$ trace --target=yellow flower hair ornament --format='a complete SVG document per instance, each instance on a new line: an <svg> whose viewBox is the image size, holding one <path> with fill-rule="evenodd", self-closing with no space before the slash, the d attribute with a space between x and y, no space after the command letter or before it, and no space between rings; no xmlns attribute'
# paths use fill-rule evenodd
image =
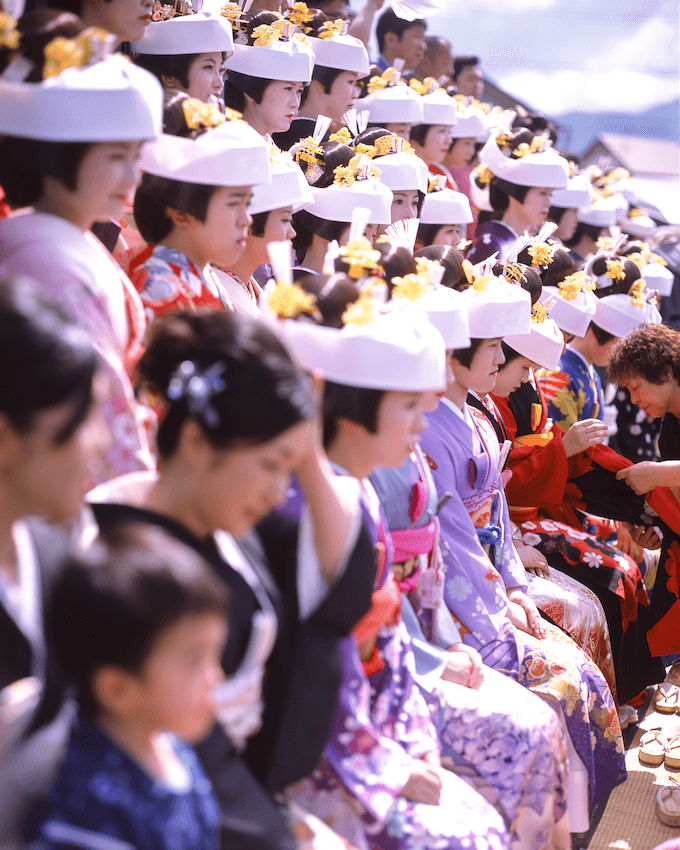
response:
<svg viewBox="0 0 680 850"><path fill-rule="evenodd" d="M304 314L313 317L318 314L315 297L304 291L298 284L278 281L274 289L267 293L267 298L270 309L282 319L294 319Z"/></svg>
<svg viewBox="0 0 680 850"><path fill-rule="evenodd" d="M632 303L635 307L642 308L646 305L647 301L646 294L647 296L646 283L645 278L640 278L632 285L629 291Z"/></svg>
<svg viewBox="0 0 680 850"><path fill-rule="evenodd" d="M394 287L392 293L392 299L403 299L412 302L420 300L428 291L430 287L430 276L429 272L409 273L402 277L394 277L393 280Z"/></svg>
<svg viewBox="0 0 680 850"><path fill-rule="evenodd" d="M488 186L494 175L487 165L481 164L475 167L474 171L478 183L482 186Z"/></svg>
<svg viewBox="0 0 680 850"><path fill-rule="evenodd" d="M308 32L309 28L304 28L304 24L308 23L313 20L314 14L308 7L306 3L302 2L295 2L287 14L288 19L297 26L303 28Z"/></svg>
<svg viewBox="0 0 680 850"><path fill-rule="evenodd" d="M539 325L545 322L545 320L549 318L549 307L551 306L544 303L537 303L533 305L531 313L531 320L534 325Z"/></svg>
<svg viewBox="0 0 680 850"><path fill-rule="evenodd" d="M241 114L235 110L229 110L229 115L223 115L215 105L206 103L195 98L188 98L182 102L182 108L187 127L192 130L201 128L210 129L217 127L229 120L239 120L242 118Z"/></svg>
<svg viewBox="0 0 680 850"><path fill-rule="evenodd" d="M614 280L621 280L625 279L625 269L622 261L618 260L607 260L607 265L606 276Z"/></svg>
<svg viewBox="0 0 680 850"><path fill-rule="evenodd" d="M342 127L336 132L330 135L329 140L339 142L346 145L351 146L353 139L352 135L346 127Z"/></svg>
<svg viewBox="0 0 680 850"><path fill-rule="evenodd" d="M342 35L345 33L346 23L340 19L335 21L328 21L323 24L319 30L318 37L325 40L334 38Z"/></svg>
<svg viewBox="0 0 680 850"><path fill-rule="evenodd" d="M575 300L581 291L591 292L595 287L595 282L591 280L585 271L578 271L568 276L558 283L558 288L563 299L567 301Z"/></svg>
<svg viewBox="0 0 680 850"><path fill-rule="evenodd" d="M344 325L352 324L361 326L371 324L376 321L381 314L380 304L384 302L385 283L378 279L370 278L362 289L358 299L343 312L342 319Z"/></svg>
<svg viewBox="0 0 680 850"><path fill-rule="evenodd" d="M339 257L349 266L348 275L356 280L370 273L378 273L382 271L380 264L381 256L380 252L374 249L370 241L365 236L361 236L339 248Z"/></svg>
<svg viewBox="0 0 680 850"><path fill-rule="evenodd" d="M552 264L555 253L559 246L555 243L547 242L542 242L533 244L528 247L528 252L532 259L532 266L546 267Z"/></svg>
<svg viewBox="0 0 680 850"><path fill-rule="evenodd" d="M365 180L371 177L378 178L380 175L380 169L372 166L372 162L367 156L357 155L351 159L347 167L339 166L335 168L333 185L343 188L349 188L358 180Z"/></svg>
<svg viewBox="0 0 680 850"><path fill-rule="evenodd" d="M16 20L8 14L0 12L0 45L12 50L18 49L20 41L20 34L16 29Z"/></svg>

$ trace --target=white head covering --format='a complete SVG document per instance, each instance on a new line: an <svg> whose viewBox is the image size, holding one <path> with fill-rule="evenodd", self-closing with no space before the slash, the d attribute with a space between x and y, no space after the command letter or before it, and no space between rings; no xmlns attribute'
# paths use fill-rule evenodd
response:
<svg viewBox="0 0 680 850"><path fill-rule="evenodd" d="M653 262L644 266L641 270L642 277L646 280L648 288L653 291L657 291L662 296L668 296L672 293L674 282L674 276L670 269L658 262Z"/></svg>
<svg viewBox="0 0 680 850"><path fill-rule="evenodd" d="M551 196L550 205L556 207L563 209L572 209L587 208L592 203L593 193L592 187L589 181L585 175L578 174L573 177L569 177L566 189L554 189Z"/></svg>
<svg viewBox="0 0 680 850"><path fill-rule="evenodd" d="M448 125L452 127L458 122L457 104L442 88L436 91L422 96L421 100L423 109L423 118L422 123L428 125Z"/></svg>
<svg viewBox="0 0 680 850"><path fill-rule="evenodd" d="M555 321L548 317L546 307L542 304L537 304L532 308L531 323L531 330L525 334L506 336L504 341L522 356L547 369L553 370L557 368L564 348L564 340L560 329Z"/></svg>
<svg viewBox="0 0 680 850"><path fill-rule="evenodd" d="M525 334L531 330L531 298L528 292L502 278L491 275L487 275L480 278L469 288L463 291L462 295L468 315L471 338L487 339L502 338L509 334Z"/></svg>
<svg viewBox="0 0 680 850"><path fill-rule="evenodd" d="M550 315L562 331L580 338L584 337L592 320L594 319L597 307L597 298L584 285L590 280L584 272L577 272L568 277L557 286L543 286L541 301L546 304L551 302Z"/></svg>
<svg viewBox="0 0 680 850"><path fill-rule="evenodd" d="M376 167L380 170L380 181L393 192L398 191L417 190L423 193L427 192L429 172L426 163L414 153L399 152L373 159Z"/></svg>
<svg viewBox="0 0 680 850"><path fill-rule="evenodd" d="M243 186L270 181L270 164L269 149L263 138L244 121L228 121L213 129L208 130L195 139L185 138L164 134L144 148L140 164L142 170L147 173L183 182L220 186Z"/></svg>
<svg viewBox="0 0 680 850"><path fill-rule="evenodd" d="M662 320L661 316L655 305L646 298L647 294L644 288L644 280L640 279L631 289L632 292L637 285L641 291L638 295L622 294L616 294L603 297L597 301L597 310L593 322L603 330L618 338L622 338L639 326L646 323L660 324ZM641 280L643 285L639 286Z"/></svg>
<svg viewBox="0 0 680 850"><path fill-rule="evenodd" d="M550 141L545 141L546 146L544 150L517 158L506 157L497 143L496 136L491 135L478 155L480 160L497 177L511 183L522 186L561 189L566 188L569 174L569 165L567 161L548 146Z"/></svg>
<svg viewBox="0 0 680 850"><path fill-rule="evenodd" d="M420 224L427 224L442 225L465 224L472 222L473 218L468 198L462 193L446 188L429 191L423 202L420 218Z"/></svg>
<svg viewBox="0 0 680 850"><path fill-rule="evenodd" d="M445 344L441 334L422 314L410 307L380 315L368 324L346 324L340 329L319 326L307 321L287 321L283 323L283 338L294 357L305 370L320 369L326 380L355 387L416 392L446 388Z"/></svg>
<svg viewBox="0 0 680 850"><path fill-rule="evenodd" d="M477 107L470 105L465 105L458 102L457 111L457 123L451 127L452 138L473 138L483 140L487 138L487 130L485 122L486 117L483 111Z"/></svg>
<svg viewBox="0 0 680 850"><path fill-rule="evenodd" d="M617 207L612 198L602 198L600 197L586 207L579 208L577 215L578 221L580 222L598 227L609 227L615 225L617 221Z"/></svg>
<svg viewBox="0 0 680 850"><path fill-rule="evenodd" d="M294 213L314 202L313 194L301 169L288 155L272 147L270 153L271 182L257 184L253 189L252 199L248 209L251 214L256 214L286 207L292 206Z"/></svg>
<svg viewBox="0 0 680 850"><path fill-rule="evenodd" d="M161 85L154 76L117 54L84 67L72 67L39 83L11 83L0 80L0 133L12 136L57 142L104 142L145 140L153 138L161 132L162 124L163 96Z"/></svg>
<svg viewBox="0 0 680 850"><path fill-rule="evenodd" d="M234 46L234 54L224 63L228 70L238 72L249 76L274 80L307 83L311 81L314 63L314 54L311 48L297 38L296 27L288 22L280 21L281 29L276 25L261 25L267 29L271 41L258 45L248 45L239 43L238 38ZM282 30L294 33L291 38L284 40L281 36Z"/></svg>
<svg viewBox="0 0 680 850"><path fill-rule="evenodd" d="M369 110L369 123L378 125L406 123L413 125L423 123L423 107L421 97L414 91L406 85L395 85L384 88L366 96L357 102L358 108Z"/></svg>
<svg viewBox="0 0 680 850"><path fill-rule="evenodd" d="M367 76L370 71L370 61L365 45L358 39L345 33L326 38L321 37L317 38L310 37L309 41L315 57L315 65L346 71L355 72L361 77Z"/></svg>
<svg viewBox="0 0 680 850"><path fill-rule="evenodd" d="M229 58L233 53L233 40L231 23L225 18L205 12L176 17L170 20L151 22L146 29L141 39L131 43L132 52L142 54L165 55L194 54L216 52L225 52Z"/></svg>
<svg viewBox="0 0 680 850"><path fill-rule="evenodd" d="M392 192L376 178L372 176L373 162L367 157L356 156L346 168L336 169L334 184L326 188L311 187L315 201L305 210L316 217L331 221L352 222L355 208L360 207L370 210L369 223L390 225L391 221Z"/></svg>

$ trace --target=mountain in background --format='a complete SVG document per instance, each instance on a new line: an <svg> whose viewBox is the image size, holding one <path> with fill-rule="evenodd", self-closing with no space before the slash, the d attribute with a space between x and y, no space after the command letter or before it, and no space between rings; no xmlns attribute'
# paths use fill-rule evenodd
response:
<svg viewBox="0 0 680 850"><path fill-rule="evenodd" d="M558 125L560 130L557 147L563 150L568 150L581 155L599 133L606 132L678 141L680 133L680 99L639 113L569 113L557 116L553 119Z"/></svg>

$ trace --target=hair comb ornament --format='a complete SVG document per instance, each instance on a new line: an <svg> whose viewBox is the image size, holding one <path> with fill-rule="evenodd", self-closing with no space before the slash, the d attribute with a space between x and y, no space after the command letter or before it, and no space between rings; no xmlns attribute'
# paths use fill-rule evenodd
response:
<svg viewBox="0 0 680 850"><path fill-rule="evenodd" d="M318 37L325 40L335 38L347 34L347 22L342 20L337 20L335 21L327 21L320 28Z"/></svg>
<svg viewBox="0 0 680 850"><path fill-rule="evenodd" d="M186 124L188 128L194 130L202 128L207 130L217 127L229 120L241 120L242 114L234 110L229 110L230 115L223 115L221 111L213 104L209 104L194 98L188 98L182 102L182 108Z"/></svg>
<svg viewBox="0 0 680 850"><path fill-rule="evenodd" d="M358 299L343 312L342 319L344 325L352 324L361 326L374 323L382 313L386 300L386 286L382 280L375 278L369 278L362 288Z"/></svg>
<svg viewBox="0 0 680 850"><path fill-rule="evenodd" d="M324 163L324 154L321 144L324 137L333 120L320 114L316 120L312 135L302 140L292 147L290 152L297 163L304 162L308 164L305 173L306 180L309 184L313 184L322 176Z"/></svg>
<svg viewBox="0 0 680 850"><path fill-rule="evenodd" d="M56 37L45 46L44 51L45 60L43 70L44 79L58 76L64 71L70 68L81 68L111 55L115 46L116 37L104 29L98 28L88 28L73 39L61 37Z"/></svg>
<svg viewBox="0 0 680 850"><path fill-rule="evenodd" d="M270 282L265 290L266 300L269 310L282 319L294 319L304 315L312 317L318 316L315 297L293 282L293 255L291 243L287 241L268 243L267 250L273 271L274 285Z"/></svg>
<svg viewBox="0 0 680 850"><path fill-rule="evenodd" d="M368 124L369 110L363 110L360 112L353 108L342 114L342 119L350 133L355 140L361 133L365 131Z"/></svg>
<svg viewBox="0 0 680 850"><path fill-rule="evenodd" d="M172 375L166 391L167 398L175 402L184 401L190 414L201 420L207 426L214 429L220 426L220 419L219 415L211 403L214 396L223 391L227 385L222 376L226 367L223 362L217 362L203 372L191 359L182 362Z"/></svg>
<svg viewBox="0 0 680 850"><path fill-rule="evenodd" d="M349 188L357 181L366 180L379 177L381 173L379 169L374 167L370 158L362 155L356 155L350 161L347 166L337 166L334 170L334 178L333 185L343 188Z"/></svg>
<svg viewBox="0 0 680 850"><path fill-rule="evenodd" d="M596 287L595 283L588 275L585 271L578 271L568 276L558 283L558 287L561 297L566 301L570 301L575 300L581 291L592 292Z"/></svg>
<svg viewBox="0 0 680 850"><path fill-rule="evenodd" d="M175 16L176 10L174 5L168 4L163 5L159 2L156 2L152 9L152 20L155 21L170 20Z"/></svg>
<svg viewBox="0 0 680 850"><path fill-rule="evenodd" d="M415 156L415 151L408 141L395 134L391 134L380 138L375 141L374 146L378 154L382 156L391 154L404 153Z"/></svg>

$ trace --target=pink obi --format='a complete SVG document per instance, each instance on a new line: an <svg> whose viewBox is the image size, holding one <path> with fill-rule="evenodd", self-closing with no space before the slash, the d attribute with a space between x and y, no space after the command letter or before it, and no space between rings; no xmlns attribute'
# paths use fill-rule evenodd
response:
<svg viewBox="0 0 680 850"><path fill-rule="evenodd" d="M393 545L393 563L402 563L418 555L427 555L431 553L438 538L440 525L439 520L436 516L429 524L421 527L390 531Z"/></svg>

